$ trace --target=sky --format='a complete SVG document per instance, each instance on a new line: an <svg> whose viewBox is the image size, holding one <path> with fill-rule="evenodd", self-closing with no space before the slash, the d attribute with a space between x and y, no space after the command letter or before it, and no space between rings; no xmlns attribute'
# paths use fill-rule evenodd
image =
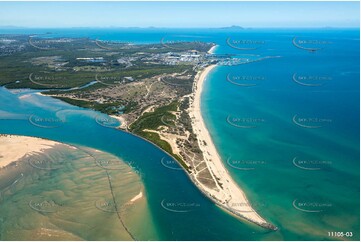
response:
<svg viewBox="0 0 361 242"><path fill-rule="evenodd" d="M360 13L360 7L359 2L343 2L338 2L0 2L0 26L11 26L41 28L82 27L172 27L180 28L215 27L222 27L234 25L245 27L286 27L359 27Z"/></svg>

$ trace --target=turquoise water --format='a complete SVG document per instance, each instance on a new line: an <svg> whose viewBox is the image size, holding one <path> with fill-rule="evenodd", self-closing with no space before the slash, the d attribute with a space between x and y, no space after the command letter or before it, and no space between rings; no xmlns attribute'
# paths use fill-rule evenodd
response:
<svg viewBox="0 0 361 242"><path fill-rule="evenodd" d="M25 30L30 33L52 32L51 36L86 37L140 43L156 43L160 41L188 41L192 40L214 42L220 45L216 54L234 54L238 57L257 59L268 56L278 57L242 65L216 67L208 77L202 98L202 111L211 134L222 157L232 176L246 192L254 207L268 220L281 228L276 232L270 232L236 219L221 210L202 195L182 171L167 168L161 164L162 158L169 159L167 155L152 145L132 135L112 128L116 124L99 113L75 107L47 97L35 95L33 91L27 90L14 94L4 88L0 89L1 116L0 123L0 133L7 133L36 136L99 149L119 156L139 172L146 189L146 194L159 239L168 240L333 240L327 233L332 231L353 232L353 237L344 239L358 240L359 235L359 30L247 30L239 32L200 30L135 29L81 30L39 30ZM321 50L311 52L295 47L292 43L294 36L303 41L303 47L314 48L322 46ZM171 212L163 207L175 210L185 209L179 204L187 204L187 212ZM0 30L1 33L18 33L24 30ZM44 122L50 118L53 122ZM31 96L18 98L27 94Z"/></svg>
<svg viewBox="0 0 361 242"><path fill-rule="evenodd" d="M0 88L2 118L0 126L0 133L17 134L41 137L76 145L84 145L111 153L120 157L140 173L144 185L149 207L157 229L159 239L166 240L181 240L204 239L209 240L216 239L223 240L256 239L262 237L260 234L269 232L252 225L242 223L222 211L199 192L183 171L166 168L161 162L163 158L170 159L166 154L151 144L130 134L101 125L97 121L101 120L99 113L75 107L49 97L36 95L33 91L26 90L13 94L4 88ZM162 206L162 202L164 207L176 210L182 210L186 204L188 212L171 212ZM31 123L29 119L37 121L38 126ZM41 122L41 120L53 120L53 123ZM46 128L41 126L52 126L52 128Z"/></svg>
<svg viewBox="0 0 361 242"><path fill-rule="evenodd" d="M277 52L282 57L243 65L217 68L208 78L203 96L202 108L208 127L224 161L228 160L228 168L241 187L245 188L251 202L260 207L259 212L279 226L286 240L291 233L298 234L300 240L304 233L318 235L322 238L330 231L353 231L354 239L359 237L359 107L359 49L358 32L343 34L331 31L319 34L305 32L302 36L309 36L313 39L323 39L331 42L322 49L314 53L295 48L291 42L292 38L271 33L264 34L264 38L272 39L266 48L265 54ZM217 50L221 53L227 53L228 47L222 47ZM236 85L246 83L254 86ZM292 79L296 72L296 81Z"/></svg>

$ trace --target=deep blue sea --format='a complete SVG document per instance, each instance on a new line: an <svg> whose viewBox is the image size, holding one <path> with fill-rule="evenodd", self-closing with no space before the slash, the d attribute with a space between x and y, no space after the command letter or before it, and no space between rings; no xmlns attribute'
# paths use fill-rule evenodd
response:
<svg viewBox="0 0 361 242"><path fill-rule="evenodd" d="M360 46L359 29L246 29L242 30L220 29L75 29L0 29L0 34L40 34L49 33L45 37L88 37L93 39L117 41L131 43L153 43L181 41L201 41L217 43L216 54L229 54L236 58L245 58L245 64L230 66L218 66L208 75L202 96L202 113L212 137L225 165L235 180L245 191L250 201L262 216L280 228L274 233L237 219L224 212L202 195L182 170L167 169L161 162L162 158L170 159L166 154L151 144L130 134L98 124L99 113L72 106L45 96L34 95L35 91L25 90L14 94L0 87L0 133L26 135L42 137L67 143L93 147L116 155L128 162L140 173L146 189L146 194L159 240L360 240L360 212L360 164L360 118ZM29 120L30 116L63 118L67 121L52 129L34 126ZM164 209L160 204L165 200L171 202L185 202L197 205L191 211L184 213L175 213ZM329 236L328 232L352 232L353 236L340 238ZM31 94L30 98L20 99L23 94Z"/></svg>

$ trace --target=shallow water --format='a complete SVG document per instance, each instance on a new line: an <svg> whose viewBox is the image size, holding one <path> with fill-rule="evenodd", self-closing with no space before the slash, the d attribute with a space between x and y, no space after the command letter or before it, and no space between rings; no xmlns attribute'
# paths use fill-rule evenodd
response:
<svg viewBox="0 0 361 242"><path fill-rule="evenodd" d="M2 221L0 237L3 240L131 240L134 233L140 236L135 239L157 239L156 234L152 233L152 219L144 197L131 203L131 199L144 190L139 176L125 163L112 155L86 148L80 148L75 150L64 145L58 145L54 148L49 150L42 154L34 154L20 160L6 168L0 170L0 185L2 193L0 211ZM143 222L148 221L148 228L147 233L138 233L143 230ZM108 173L110 178L113 192L110 189ZM18 181L12 182L9 186L9 181Z"/></svg>

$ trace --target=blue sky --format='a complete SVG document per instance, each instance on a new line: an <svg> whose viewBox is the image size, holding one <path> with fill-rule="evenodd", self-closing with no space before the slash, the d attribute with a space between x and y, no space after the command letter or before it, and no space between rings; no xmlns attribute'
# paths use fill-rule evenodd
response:
<svg viewBox="0 0 361 242"><path fill-rule="evenodd" d="M359 2L0 2L0 26L43 27L146 27L150 26L161 27L221 27L233 25L238 25L246 27L359 27Z"/></svg>

